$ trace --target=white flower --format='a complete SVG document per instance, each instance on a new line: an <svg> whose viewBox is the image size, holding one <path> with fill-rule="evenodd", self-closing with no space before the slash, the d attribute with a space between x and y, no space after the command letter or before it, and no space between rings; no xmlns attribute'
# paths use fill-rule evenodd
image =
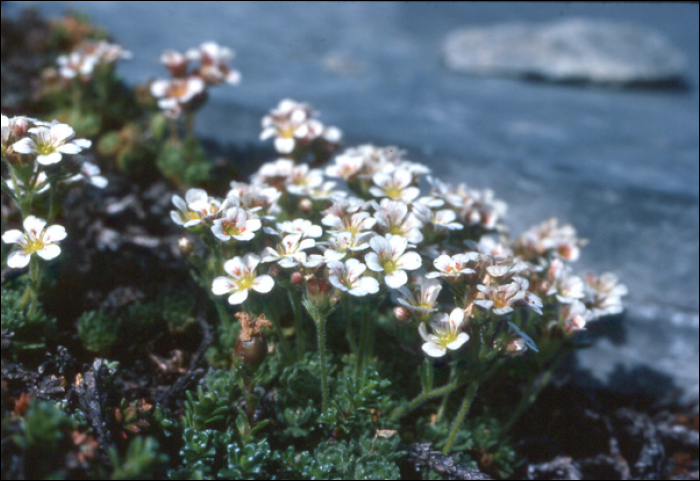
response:
<svg viewBox="0 0 700 481"><path fill-rule="evenodd" d="M474 253L467 253L463 254L458 254L454 256L441 255L434 260L434 265L438 272L430 272L425 276L429 278L435 278L440 277L448 280L454 282L463 276L476 273L476 271L468 266L469 263L478 260L478 254Z"/></svg>
<svg viewBox="0 0 700 481"><path fill-rule="evenodd" d="M321 222L324 225L333 228L330 232L335 233L348 232L354 235L362 234L371 230L376 223L376 219L372 218L368 212L360 211L366 207L368 203L356 198L342 198L334 197L334 201L330 208L323 212L324 216Z"/></svg>
<svg viewBox="0 0 700 481"><path fill-rule="evenodd" d="M514 311L513 306L524 302L528 293L529 282L525 279L520 277L514 277L513 282L504 285L486 286L481 284L476 287L483 294L483 298L474 301L475 304L487 310L492 310L493 313L499 316L505 315Z"/></svg>
<svg viewBox="0 0 700 481"><path fill-rule="evenodd" d="M469 335L462 331L464 323L465 315L463 309L455 308L449 316L445 313L441 313L434 316L430 323L432 333L428 334L425 322L419 325L419 332L422 338L426 341L422 347L423 351L431 357L443 357L446 353L448 349L453 350L457 350L469 340Z"/></svg>
<svg viewBox="0 0 700 481"><path fill-rule="evenodd" d="M382 199L381 203L375 206L377 212L373 215L385 233L396 235L406 238L411 244L417 244L423 241L423 235L421 231L423 225L414 214L408 212L408 206L403 202L386 199Z"/></svg>
<svg viewBox="0 0 700 481"><path fill-rule="evenodd" d="M559 316L560 324L566 332L571 333L585 329L587 322L593 319L592 313L586 309L586 307L581 301L574 301L573 303L561 305Z"/></svg>
<svg viewBox="0 0 700 481"><path fill-rule="evenodd" d="M83 52L78 51L74 51L67 55L62 55L57 58L56 61L59 67L59 75L65 79L71 79L79 75L83 79L90 79L93 71L98 62L98 58L93 55L87 55Z"/></svg>
<svg viewBox="0 0 700 481"><path fill-rule="evenodd" d="M598 277L593 274L587 274L585 277L586 284L585 289L586 296L585 301L586 305L595 317L620 314L624 309L622 298L629 293L626 286L620 283L616 275L612 273L605 273Z"/></svg>
<svg viewBox="0 0 700 481"><path fill-rule="evenodd" d="M262 226L261 220L244 208L239 206L227 208L222 217L215 220L211 229L213 234L219 239L225 242L234 239L241 241L251 241L255 236L255 234Z"/></svg>
<svg viewBox="0 0 700 481"><path fill-rule="evenodd" d="M83 180L100 189L104 189L108 185L108 181L105 177L101 175L101 169L96 165L87 161L82 163L80 173L67 180L70 181L76 181Z"/></svg>
<svg viewBox="0 0 700 481"><path fill-rule="evenodd" d="M377 236L373 237L369 242L373 252L366 254L365 259L368 268L375 272L380 272L385 274L385 282L389 288L397 289L407 283L408 279L406 270L415 270L420 268L423 263L419 254L415 252L405 252L408 246L408 240L399 236L387 234L385 237Z"/></svg>
<svg viewBox="0 0 700 481"><path fill-rule="evenodd" d="M320 238L323 234L323 229L319 226L313 225L311 221L303 219L296 219L293 221L287 221L277 224L277 229L284 234L300 234L304 237L315 238Z"/></svg>
<svg viewBox="0 0 700 481"><path fill-rule="evenodd" d="M346 154L340 155L335 158L335 164L327 167L325 173L330 177L334 177L341 178L347 181L357 176L360 172L364 164L363 157L359 155L349 155L346 150Z"/></svg>
<svg viewBox="0 0 700 481"><path fill-rule="evenodd" d="M482 236L478 243L474 241L470 240L465 241L465 244L472 250L481 254L504 257L510 257L514 256L513 250L502 243L497 241L493 238L488 236Z"/></svg>
<svg viewBox="0 0 700 481"><path fill-rule="evenodd" d="M53 225L47 228L45 220L31 215L24 220L23 224L25 233L15 229L5 232L2 236L2 240L6 243L11 243L18 244L19 248L11 253L6 261L9 268L21 268L26 267L29 263L31 255L36 254L44 260L51 260L55 258L60 254L61 250L56 243L66 238L66 231L61 225Z"/></svg>
<svg viewBox="0 0 700 481"><path fill-rule="evenodd" d="M501 218L505 216L507 209L507 204L501 200L495 199L493 191L487 190L481 191L470 189L463 183L454 188L434 178L428 178L433 187L432 196L442 199L454 209L458 215L458 220L467 225L478 226L487 229L496 229Z"/></svg>
<svg viewBox="0 0 700 481"><path fill-rule="evenodd" d="M387 197L391 199L402 201L409 204L419 196L420 192L419 188L411 185L413 181L413 176L409 171L397 169L390 173L380 172L373 175L372 179L374 186L369 189L370 194L376 197Z"/></svg>
<svg viewBox="0 0 700 481"><path fill-rule="evenodd" d="M315 240L307 238L303 239L301 234L291 234L284 237L278 245L276 250L268 246L263 252L263 258L262 262L278 262L281 267L286 268L292 268L302 263L307 261L305 250L315 247L316 243Z"/></svg>
<svg viewBox="0 0 700 481"><path fill-rule="evenodd" d="M206 84L200 77L194 76L186 78L175 78L167 80L163 79L152 82L150 88L151 94L158 99L158 105L160 109L164 111L165 115L171 118L178 118L182 113L184 107L197 96L205 92Z"/></svg>
<svg viewBox="0 0 700 481"><path fill-rule="evenodd" d="M570 225L558 226L558 220L553 218L543 222L539 226L535 226L522 233L515 243L515 249L517 253L525 258L530 259L548 256L558 257L566 261L573 262L579 259L580 253L580 247L584 245L585 241L577 237L575 229Z"/></svg>
<svg viewBox="0 0 700 481"><path fill-rule="evenodd" d="M336 191L335 187L338 183L331 181L327 181L317 186L311 187L307 187L305 194L309 196L312 200L317 201L323 201L328 200L335 197L343 197L347 195L347 193L342 191Z"/></svg>
<svg viewBox="0 0 700 481"><path fill-rule="evenodd" d="M351 295L358 297L365 296L369 294L376 294L379 290L379 284L376 279L369 277L361 277L367 267L356 259L350 259L344 263L339 261L333 261L328 263L329 275L329 282L336 288Z"/></svg>
<svg viewBox="0 0 700 481"><path fill-rule="evenodd" d="M46 192L50 189L50 184L47 182L48 178L47 174L43 171L41 171L36 175L36 179L30 182L30 186L32 183L35 185L36 193L40 194ZM17 186L21 192L27 192L27 188L22 180L16 178ZM15 192L15 183L12 181L8 181L7 183L10 190Z"/></svg>
<svg viewBox="0 0 700 481"><path fill-rule="evenodd" d="M180 197L176 195L173 196L172 201L175 206L180 211L170 211L171 218L176 224L188 228L202 224L204 220L218 213L221 208L221 203L217 200L209 197L207 193L202 189L189 189L186 194L184 200Z"/></svg>
<svg viewBox="0 0 700 481"><path fill-rule="evenodd" d="M279 190L262 182L258 183L249 184L237 182L231 182L230 186L231 190L228 192L227 197L234 197L239 199L241 205L249 210L260 209L267 215L276 213L279 209L277 202L280 198L282 194Z"/></svg>
<svg viewBox="0 0 700 481"><path fill-rule="evenodd" d="M55 121L49 126L37 126L28 130L29 136L20 140L11 146L16 153L29 154L37 154L36 160L40 165L51 165L59 162L62 158L62 154L76 154L92 146L89 140L80 139L72 140L75 134L74 130L68 124L61 124Z"/></svg>
<svg viewBox="0 0 700 481"><path fill-rule="evenodd" d="M323 184L323 175L321 171L317 169L310 169L307 163L294 166L286 182L286 188L289 193L300 196L308 195L309 190L319 187Z"/></svg>
<svg viewBox="0 0 700 481"><path fill-rule="evenodd" d="M309 142L321 136L324 131L324 125L313 117L313 109L309 104L296 102L290 99L283 99L279 105L263 118L262 125L263 130L260 136L260 141L273 137L275 138L274 144L277 151L282 154L289 154L295 149L297 140L304 142Z"/></svg>
<svg viewBox="0 0 700 481"><path fill-rule="evenodd" d="M224 269L229 276L220 276L213 280L212 291L215 295L222 295L231 294L228 301L231 305L241 304L248 299L249 289L261 293L268 293L274 288L274 280L269 275L257 276L255 270L260 262L260 258L254 254L247 254L243 258L236 257L228 261L224 265Z"/></svg>
<svg viewBox="0 0 700 481"><path fill-rule="evenodd" d="M397 302L411 311L416 312L420 315L425 315L437 311L437 300L442 288L441 283L437 280L424 277L420 281L420 287L418 291L415 295L405 286L400 287L399 292L404 296L397 299Z"/></svg>
<svg viewBox="0 0 700 481"><path fill-rule="evenodd" d="M199 68L194 73L201 77L210 85L215 85L225 81L232 85L240 84L241 76L240 72L229 68L228 62L235 57L235 52L231 49L210 41L202 44L198 50L192 49L186 53L187 60L199 60L201 64Z"/></svg>
<svg viewBox="0 0 700 481"><path fill-rule="evenodd" d="M551 264L547 272L547 279L551 286L546 295L556 295L557 300L562 303L571 303L575 300L583 299L585 286L583 279L574 275L570 267L562 262L560 259L554 259Z"/></svg>
<svg viewBox="0 0 700 481"><path fill-rule="evenodd" d="M447 209L434 211L429 204L418 202L413 204L413 211L414 213L420 221L438 231L441 230L461 230L465 228L461 223L455 222L456 218L456 215L454 211Z"/></svg>

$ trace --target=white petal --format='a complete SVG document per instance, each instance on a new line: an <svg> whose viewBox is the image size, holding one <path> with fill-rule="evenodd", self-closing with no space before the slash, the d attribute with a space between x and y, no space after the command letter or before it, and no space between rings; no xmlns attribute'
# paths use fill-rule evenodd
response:
<svg viewBox="0 0 700 481"><path fill-rule="evenodd" d="M32 139L28 138L24 138L13 144L12 148L15 152L23 154L28 154L37 152L35 143Z"/></svg>
<svg viewBox="0 0 700 481"><path fill-rule="evenodd" d="M226 272L234 278L238 278L242 275L245 270L245 266L242 261L242 257L235 257L225 262L224 267L225 272Z"/></svg>
<svg viewBox="0 0 700 481"><path fill-rule="evenodd" d="M364 277L360 279L360 284L357 288L350 291L350 294L357 296L363 296L369 294L374 294L378 293L380 288L379 283L376 279L369 277ZM359 293L358 289L362 291L362 293Z"/></svg>
<svg viewBox="0 0 700 481"><path fill-rule="evenodd" d="M37 162L42 165L51 165L60 162L63 156L58 152L54 152L48 155L37 155Z"/></svg>
<svg viewBox="0 0 700 481"><path fill-rule="evenodd" d="M66 238L67 234L64 227L59 225L52 225L45 230L43 238L44 242L57 242L62 240Z"/></svg>
<svg viewBox="0 0 700 481"><path fill-rule="evenodd" d="M7 231L2 235L2 241L9 244L12 243L20 243L24 236L22 232L16 229L11 230Z"/></svg>
<svg viewBox="0 0 700 481"><path fill-rule="evenodd" d="M295 142L294 138L284 138L276 137L274 143L275 147L278 152L284 154L289 154L294 150Z"/></svg>
<svg viewBox="0 0 700 481"><path fill-rule="evenodd" d="M450 322L452 323L455 329L459 329L462 325L464 321L465 317L465 313L463 309L455 308L451 313L449 317Z"/></svg>
<svg viewBox="0 0 700 481"><path fill-rule="evenodd" d="M7 263L8 267L13 268L22 268L26 267L29 263L30 259L30 255L26 254L22 251L14 251L8 256Z"/></svg>
<svg viewBox="0 0 700 481"><path fill-rule="evenodd" d="M214 279L212 286L212 292L216 295L223 295L227 294L232 291L236 287L232 280L227 277L222 276Z"/></svg>
<svg viewBox="0 0 700 481"><path fill-rule="evenodd" d="M304 231L304 235L307 237L314 238L318 238L322 236L323 235L323 231L321 227L316 225L313 225Z"/></svg>
<svg viewBox="0 0 700 481"><path fill-rule="evenodd" d="M260 293L269 293L273 289L274 285L274 281L272 277L268 275L264 275L256 278L252 285L252 289Z"/></svg>
<svg viewBox="0 0 700 481"><path fill-rule="evenodd" d="M406 284L408 280L408 277L406 272L402 270L398 270L390 274L385 277L385 281L388 287L395 289L397 289L402 286Z"/></svg>
<svg viewBox="0 0 700 481"><path fill-rule="evenodd" d="M465 343L469 340L469 336L465 333L463 332L458 335L456 340L447 345L446 347L452 350L456 350L458 349Z"/></svg>
<svg viewBox="0 0 700 481"><path fill-rule="evenodd" d="M372 252L365 255L365 260L367 267L371 270L375 272L381 272L385 269L379 264L379 258L377 254Z"/></svg>
<svg viewBox="0 0 700 481"><path fill-rule="evenodd" d="M76 154L80 152L81 148L73 143L67 143L57 148L57 151L63 154Z"/></svg>
<svg viewBox="0 0 700 481"><path fill-rule="evenodd" d="M228 299L229 304L233 305L237 305L241 304L247 300L249 294L247 289L244 289L233 293Z"/></svg>
<svg viewBox="0 0 700 481"><path fill-rule="evenodd" d="M46 245L43 249L36 251L37 255L38 255L45 260L51 260L59 256L61 252L60 247L54 243L50 245Z"/></svg>
<svg viewBox="0 0 700 481"><path fill-rule="evenodd" d="M89 178L89 182L94 186L100 189L104 189L108 184L108 180L105 177L101 176L93 176Z"/></svg>
<svg viewBox="0 0 700 481"><path fill-rule="evenodd" d="M417 252L408 252L401 256L399 260L396 264L398 268L403 269L412 270L419 269L422 264L422 260L420 256Z"/></svg>
<svg viewBox="0 0 700 481"><path fill-rule="evenodd" d="M24 219L23 226L25 231L36 234L38 234L42 232L46 225L46 220L38 218L32 215L31 215Z"/></svg>
<svg viewBox="0 0 700 481"><path fill-rule="evenodd" d="M82 149L87 149L91 147L92 143L90 140L84 139L77 139L72 141L72 143L76 145Z"/></svg>
<svg viewBox="0 0 700 481"><path fill-rule="evenodd" d="M432 342L427 342L422 345L423 351L427 354L432 357L443 357L447 351L438 345Z"/></svg>

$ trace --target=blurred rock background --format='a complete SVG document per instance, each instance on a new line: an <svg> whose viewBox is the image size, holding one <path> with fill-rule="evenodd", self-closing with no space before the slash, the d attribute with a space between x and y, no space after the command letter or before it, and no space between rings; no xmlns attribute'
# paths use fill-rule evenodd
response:
<svg viewBox="0 0 700 481"><path fill-rule="evenodd" d="M322 112L322 121L343 129L347 146L358 143L395 144L408 150L410 158L428 163L439 178L477 188L490 187L511 206L508 221L514 234L551 216L575 225L580 235L590 240L577 266L578 270L615 271L630 288L625 318L588 331L596 346L578 354L581 382L607 384L618 389L666 395L680 390L685 397L698 396L698 304L699 44L697 4L612 4L368 3L110 2L16 2L3 2L4 11L12 13L32 5L49 16L72 10L83 12L136 55L118 68L130 83L166 75L157 58L166 47L183 51L211 39L237 50L232 66L244 74L241 87L217 88L196 121L199 134L238 149L263 146L257 139L262 115L286 96L311 103ZM464 43L453 44L460 34Z"/></svg>

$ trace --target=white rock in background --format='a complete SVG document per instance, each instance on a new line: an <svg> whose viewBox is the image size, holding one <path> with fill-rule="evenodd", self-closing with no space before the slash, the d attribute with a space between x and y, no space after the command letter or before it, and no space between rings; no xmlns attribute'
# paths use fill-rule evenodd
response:
<svg viewBox="0 0 700 481"><path fill-rule="evenodd" d="M679 79L683 76L686 63L685 55L680 52L664 37L655 31L636 24L578 18L544 24L512 23L481 27L469 27L451 32L444 42L444 56L447 67L453 70L480 75L521 76L563 82L581 81L616 84L639 83L653 83Z"/></svg>

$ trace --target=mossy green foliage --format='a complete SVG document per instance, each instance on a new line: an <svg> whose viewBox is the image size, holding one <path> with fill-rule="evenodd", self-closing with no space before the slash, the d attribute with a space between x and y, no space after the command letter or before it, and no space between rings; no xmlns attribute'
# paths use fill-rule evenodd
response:
<svg viewBox="0 0 700 481"><path fill-rule="evenodd" d="M136 302L131 305L122 313L111 313L104 311L91 311L83 313L77 321L78 334L83 345L88 351L104 356L111 354L114 347L127 342L133 345L135 341L146 340L155 341L170 334L177 335L184 335L195 323L193 312L195 305L195 299L172 292L165 293L152 302Z"/></svg>
<svg viewBox="0 0 700 481"><path fill-rule="evenodd" d="M156 164L165 177L170 179L179 186L185 186L200 185L209 180L210 173L212 165L209 161L205 152L199 140L195 138L189 138L182 141L170 139L162 144L156 160Z"/></svg>
<svg viewBox="0 0 700 481"><path fill-rule="evenodd" d="M40 306L30 317L27 313L26 306L23 306L24 289L19 286L15 287L6 284L0 289L1 311L2 315L1 324L1 330L14 334L12 345L12 353L15 358L23 352L40 350L46 346L46 341L56 330L56 320L49 317Z"/></svg>

